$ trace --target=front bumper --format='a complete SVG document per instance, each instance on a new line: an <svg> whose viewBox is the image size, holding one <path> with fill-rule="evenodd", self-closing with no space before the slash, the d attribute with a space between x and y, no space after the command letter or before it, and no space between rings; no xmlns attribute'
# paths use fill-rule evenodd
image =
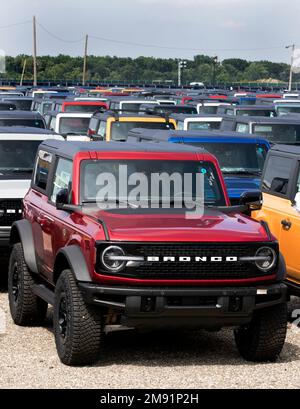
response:
<svg viewBox="0 0 300 409"><path fill-rule="evenodd" d="M7 227L7 228L0 227L0 247L7 247L9 246L10 238L11 227Z"/></svg>
<svg viewBox="0 0 300 409"><path fill-rule="evenodd" d="M255 287L248 287L190 288L179 287L173 288L158 288L116 287L112 287L80 282L79 286L87 303L113 309L120 313L122 324L131 327L160 327L171 326L176 327L219 328L227 326L238 326L250 322L254 311L286 302L287 298L287 286L282 283L267 286Z"/></svg>

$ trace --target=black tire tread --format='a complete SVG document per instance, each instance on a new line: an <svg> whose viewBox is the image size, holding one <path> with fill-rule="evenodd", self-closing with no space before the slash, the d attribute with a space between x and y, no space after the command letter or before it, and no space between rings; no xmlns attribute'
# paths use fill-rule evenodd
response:
<svg viewBox="0 0 300 409"><path fill-rule="evenodd" d="M101 346L102 332L102 324L101 315L98 309L86 304L78 287L75 278L70 270L64 270L58 280L56 287L55 299L54 328L56 343L58 354L62 362L67 365L85 365L95 363L99 358ZM67 331L66 344L62 348L58 326L57 298L61 291L64 291L67 297L68 303L67 307L70 315L70 331Z"/></svg>
<svg viewBox="0 0 300 409"><path fill-rule="evenodd" d="M20 326L38 325L43 322L47 313L48 304L33 293L32 289L35 281L31 272L27 267L24 256L23 248L21 243L17 243L13 247L10 259L9 266L8 286L10 307L12 317L15 323ZM12 290L12 283L13 265L16 260L21 275L21 286L22 290L19 296L19 301L18 306L14 305Z"/></svg>
<svg viewBox="0 0 300 409"><path fill-rule="evenodd" d="M243 358L249 361L261 362L274 361L277 359L284 345L287 329L287 304L285 303L255 312L251 323L246 327L242 327L235 332L235 340L238 349Z"/></svg>

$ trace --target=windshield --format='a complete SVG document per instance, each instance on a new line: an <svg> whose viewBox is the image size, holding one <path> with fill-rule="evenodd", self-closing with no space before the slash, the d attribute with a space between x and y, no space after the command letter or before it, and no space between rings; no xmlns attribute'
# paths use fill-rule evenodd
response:
<svg viewBox="0 0 300 409"><path fill-rule="evenodd" d="M198 113L196 108L194 107L184 106L180 106L172 105L174 106L169 106L165 107L157 106L154 108L154 112L159 113L172 113L191 114L196 114Z"/></svg>
<svg viewBox="0 0 300 409"><path fill-rule="evenodd" d="M90 119L91 118L77 117L67 117L63 118L60 118L59 125L59 133L64 134L86 135L88 130Z"/></svg>
<svg viewBox="0 0 300 409"><path fill-rule="evenodd" d="M285 114L294 113L300 113L300 106L280 106L282 107L277 107L277 112L278 116L287 115Z"/></svg>
<svg viewBox="0 0 300 409"><path fill-rule="evenodd" d="M64 112L81 113L93 113L101 108L101 106L97 105L83 105L77 104L79 105L66 105L64 109Z"/></svg>
<svg viewBox="0 0 300 409"><path fill-rule="evenodd" d="M188 130L219 130L221 125L221 121L209 121L205 122L201 121L202 122L197 122L191 121L193 122L188 122Z"/></svg>
<svg viewBox="0 0 300 409"><path fill-rule="evenodd" d="M270 117L274 117L275 115L275 111L269 110L237 110L236 113L237 116L257 116Z"/></svg>
<svg viewBox="0 0 300 409"><path fill-rule="evenodd" d="M43 112L41 113L45 114L52 109L52 103L46 103L42 104L42 110Z"/></svg>
<svg viewBox="0 0 300 409"><path fill-rule="evenodd" d="M15 172L22 171L28 172L32 171L34 166L35 158L39 144L43 141L35 141L13 140L0 140L0 172L7 171Z"/></svg>
<svg viewBox="0 0 300 409"><path fill-rule="evenodd" d="M32 102L31 100L24 100L20 99L16 100L9 100L5 99L4 103L5 102L11 103L15 105L17 110L22 110L29 111L31 110Z"/></svg>
<svg viewBox="0 0 300 409"><path fill-rule="evenodd" d="M142 122L136 121L138 122L113 122L111 126L111 139L116 141L121 140L127 139L128 134L130 130L135 128L158 129L164 129L162 130L174 129L174 125L172 123L162 122Z"/></svg>
<svg viewBox="0 0 300 409"><path fill-rule="evenodd" d="M102 203L106 200L115 198L118 201L127 198L129 203L135 196L148 203L155 199L160 204L167 198L172 204L181 194L181 198L184 191L189 197L194 199L199 198L199 189L201 190L205 205L216 206L225 206L226 204L219 178L216 170L213 164L209 162L192 161L148 160L104 160L100 161L83 161L81 167L81 201L89 203ZM155 186L156 177L167 177L167 183L161 181ZM203 184L204 192L200 189L199 176L204 178ZM110 193L104 196L102 196L108 187ZM187 183L186 175L190 175L190 183Z"/></svg>
<svg viewBox="0 0 300 409"><path fill-rule="evenodd" d="M16 119L18 118L14 119L0 119L0 126L22 126L40 128L45 129L45 125L43 121L41 120L21 119Z"/></svg>
<svg viewBox="0 0 300 409"><path fill-rule="evenodd" d="M201 113L210 114L216 114L218 109L218 106L201 106L199 109L200 114Z"/></svg>
<svg viewBox="0 0 300 409"><path fill-rule="evenodd" d="M214 155L218 159L222 172L225 173L254 174L252 175L261 174L267 154L267 150L266 146L262 144L246 143L241 144L233 143L224 143L198 142L196 143L192 143L193 146L202 147Z"/></svg>
<svg viewBox="0 0 300 409"><path fill-rule="evenodd" d="M264 137L271 142L291 143L300 142L300 125L284 124L257 124L253 126L253 133Z"/></svg>

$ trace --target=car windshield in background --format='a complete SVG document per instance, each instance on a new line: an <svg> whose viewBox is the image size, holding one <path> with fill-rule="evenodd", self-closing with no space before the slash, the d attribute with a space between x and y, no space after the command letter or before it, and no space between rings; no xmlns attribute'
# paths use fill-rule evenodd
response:
<svg viewBox="0 0 300 409"><path fill-rule="evenodd" d="M52 103L46 103L42 105L43 114L45 114L52 109Z"/></svg>
<svg viewBox="0 0 300 409"><path fill-rule="evenodd" d="M66 105L64 111L64 112L71 113L93 113L101 108L100 106L94 105Z"/></svg>
<svg viewBox="0 0 300 409"><path fill-rule="evenodd" d="M173 105L174 106L163 107L157 106L154 108L154 112L157 113L169 113L188 114L193 114L197 115L198 113L196 108L192 107L185 107Z"/></svg>
<svg viewBox="0 0 300 409"><path fill-rule="evenodd" d="M133 111L135 112L139 112L141 105L146 102L144 101L140 103L123 103L121 109L123 113L126 113L126 110L129 113Z"/></svg>
<svg viewBox="0 0 300 409"><path fill-rule="evenodd" d="M240 144L236 143L226 143L196 142L191 144L194 146L202 147L208 151L216 157L223 173L234 174L254 174L252 175L261 174L267 154L267 150L265 146L261 144L256 144L244 143Z"/></svg>
<svg viewBox="0 0 300 409"><path fill-rule="evenodd" d="M7 140L0 140L0 172L15 172L13 173L21 172L29 172L33 171L35 159L38 147L42 141Z"/></svg>
<svg viewBox="0 0 300 409"><path fill-rule="evenodd" d="M278 124L255 124L253 127L253 133L264 137L271 142L290 143L300 142L300 125Z"/></svg>
<svg viewBox="0 0 300 409"><path fill-rule="evenodd" d="M236 113L237 116L257 116L270 117L274 117L275 115L275 111L265 110L237 110Z"/></svg>
<svg viewBox="0 0 300 409"><path fill-rule="evenodd" d="M61 118L60 120L59 133L64 134L86 135L89 126L90 118L71 117L67 117L65 118Z"/></svg>
<svg viewBox="0 0 300 409"><path fill-rule="evenodd" d="M167 198L172 203L176 198L183 195L183 184L181 184L179 190L176 190L177 184L170 182L167 189L163 189L163 184L159 184L159 196L153 196L151 186L152 176L156 174L160 175L164 173L170 176L175 174L181 176L181 180L184 181L184 175L188 174L192 174L192 181L191 186L185 187L184 191L191 198L196 199L196 195L199 190L196 186L196 174L201 174L204 178L204 201L206 206L221 206L225 205L225 200L219 178L216 170L213 164L208 162L186 161L136 160L104 160L100 161L83 161L81 168L81 202L94 203L98 202L100 197L99 193L106 185L104 177L103 184L99 180L101 174L110 175L116 182L116 201L120 200L120 193L118 190L121 173L124 178L124 166L126 166L127 180L132 176L136 181L136 175L141 175L146 182L146 188L143 181L144 196L140 195L139 200L143 200L147 203L154 199L160 203ZM132 184L128 188L129 195L132 188ZM121 186L125 187L123 181Z"/></svg>
<svg viewBox="0 0 300 409"><path fill-rule="evenodd" d="M209 114L216 114L218 109L218 106L202 106L199 111L202 113Z"/></svg>
<svg viewBox="0 0 300 409"><path fill-rule="evenodd" d="M2 127L9 126L22 126L31 127L40 128L44 129L45 127L44 121L40 120L23 119L19 119L15 118L17 119L0 119L0 126L4 126Z"/></svg>
<svg viewBox="0 0 300 409"><path fill-rule="evenodd" d="M22 110L29 111L31 110L32 102L31 100L24 100L20 99L16 100L10 100L6 99L2 102L10 103L15 105L17 110Z"/></svg>
<svg viewBox="0 0 300 409"><path fill-rule="evenodd" d="M281 107L277 107L277 112L278 116L281 116L286 115L292 113L299 113L300 115L300 106L293 107L291 106L279 106Z"/></svg>
<svg viewBox="0 0 300 409"><path fill-rule="evenodd" d="M212 122L195 122L193 121L188 123L188 130L219 130L221 125L221 122L214 121Z"/></svg>
<svg viewBox="0 0 300 409"><path fill-rule="evenodd" d="M174 125L172 123L160 122L113 122L111 128L111 139L117 141L126 139L130 130L136 128L156 129L160 129L165 130L174 129Z"/></svg>

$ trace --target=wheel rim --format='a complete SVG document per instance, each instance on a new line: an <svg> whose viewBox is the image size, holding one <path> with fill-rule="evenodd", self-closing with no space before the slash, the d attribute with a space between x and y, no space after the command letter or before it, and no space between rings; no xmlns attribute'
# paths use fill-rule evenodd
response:
<svg viewBox="0 0 300 409"><path fill-rule="evenodd" d="M62 294L60 298L58 315L59 333L62 340L65 340L67 332L68 318L66 302L66 298L64 294Z"/></svg>
<svg viewBox="0 0 300 409"><path fill-rule="evenodd" d="M14 303L17 304L19 297L20 291L20 287L21 283L20 282L20 278L17 263L15 262L13 267L12 282L12 292Z"/></svg>

